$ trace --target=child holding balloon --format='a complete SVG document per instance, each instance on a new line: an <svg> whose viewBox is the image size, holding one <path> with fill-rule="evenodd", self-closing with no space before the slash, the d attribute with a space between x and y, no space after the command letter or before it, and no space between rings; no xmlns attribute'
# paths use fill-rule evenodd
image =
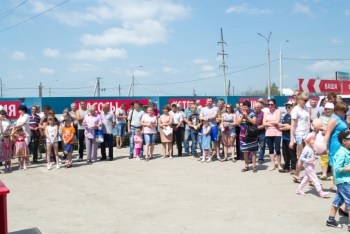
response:
<svg viewBox="0 0 350 234"><path fill-rule="evenodd" d="M315 156L313 148L312 148L315 142L315 135L314 133L310 133L306 135L305 140L305 147L304 147L300 156L300 160L304 162L305 174L304 178L303 179L298 187L296 191L297 194L305 196L305 194L302 190L307 183L311 180L316 188L318 192L320 197L325 197L330 193L328 192L324 192L318 180L315 170L314 171L315 165Z"/></svg>

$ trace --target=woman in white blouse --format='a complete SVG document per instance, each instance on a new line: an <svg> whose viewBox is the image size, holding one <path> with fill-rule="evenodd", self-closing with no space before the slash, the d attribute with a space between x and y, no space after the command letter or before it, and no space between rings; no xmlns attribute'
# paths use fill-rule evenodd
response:
<svg viewBox="0 0 350 234"><path fill-rule="evenodd" d="M178 108L176 104L172 104L171 107L172 110L168 113L173 117L173 124L172 122L173 130L173 135L177 144L178 156L182 156L182 150L183 132L184 127L183 122L183 112L178 110Z"/></svg>

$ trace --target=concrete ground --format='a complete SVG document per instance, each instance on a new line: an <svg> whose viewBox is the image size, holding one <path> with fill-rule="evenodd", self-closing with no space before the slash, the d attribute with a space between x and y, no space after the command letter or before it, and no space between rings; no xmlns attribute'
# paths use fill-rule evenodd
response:
<svg viewBox="0 0 350 234"><path fill-rule="evenodd" d="M325 222L335 193L331 193L330 198L322 199L317 196L315 189L307 185L304 190L306 197L294 194L298 184L293 183L291 175L268 170L269 162L257 167L258 173L249 172L242 173L243 162L224 162L200 163L193 156L170 159L160 159L161 145L157 145L155 151L157 158L148 162L128 159L128 148L113 150L117 160L98 162L88 166L85 162L76 162L71 170L66 168L47 170L44 159L41 164L33 165L28 169L0 175L0 179L7 185L11 192L8 196L8 208L9 232L15 234L40 233L73 233L96 234L160 233L202 233L308 233L345 233L347 228L337 229L326 227ZM331 187L331 181L321 181L326 190ZM348 218L340 217L341 223L346 224ZM319 164L316 169L320 171Z"/></svg>

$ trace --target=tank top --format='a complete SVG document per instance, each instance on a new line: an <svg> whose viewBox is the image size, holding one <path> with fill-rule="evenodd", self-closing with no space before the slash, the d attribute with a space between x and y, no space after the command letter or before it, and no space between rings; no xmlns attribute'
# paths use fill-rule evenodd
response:
<svg viewBox="0 0 350 234"><path fill-rule="evenodd" d="M86 113L87 115L87 110L84 111L80 109L78 110L79 112L80 117L85 117ZM84 130L85 128L82 124L83 121L78 121L78 129Z"/></svg>
<svg viewBox="0 0 350 234"><path fill-rule="evenodd" d="M226 113L222 115L223 119L223 122L229 122L230 124L234 122L234 114L232 113L228 114ZM230 129L234 128L234 127L230 125L229 127ZM226 127L228 126L223 126Z"/></svg>
<svg viewBox="0 0 350 234"><path fill-rule="evenodd" d="M47 128L48 135L49 135L52 140L53 138L54 137L56 132L57 132L57 125L51 126L49 125L45 128ZM50 141L47 137L45 142L50 143ZM53 141L56 142L58 141L58 133L57 136L55 140Z"/></svg>

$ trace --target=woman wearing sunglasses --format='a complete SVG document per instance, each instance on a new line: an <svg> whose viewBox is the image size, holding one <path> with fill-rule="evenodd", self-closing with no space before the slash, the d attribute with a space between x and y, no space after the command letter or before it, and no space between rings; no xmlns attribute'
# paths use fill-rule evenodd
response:
<svg viewBox="0 0 350 234"><path fill-rule="evenodd" d="M221 133L222 131L222 141L224 149L224 157L223 161L227 161L228 159L228 144L230 144L231 152L231 158L233 162L237 162L234 158L235 152L235 141L236 133L235 129L236 123L236 115L233 108L232 104L227 104L225 108L226 112L222 114Z"/></svg>
<svg viewBox="0 0 350 234"><path fill-rule="evenodd" d="M268 105L269 111L266 112L263 119L263 123L266 128L266 132L265 134L266 138L266 142L268 146L271 162L271 167L268 171L272 171L276 169L275 162L275 158L274 156L276 152L276 154L278 167L279 172L285 172L287 171L283 169L281 165L281 151L280 149L282 132L279 128L278 124L280 123L281 117L281 112L280 110L276 108L276 103L275 99L269 99L268 101Z"/></svg>
<svg viewBox="0 0 350 234"><path fill-rule="evenodd" d="M292 110L291 114L292 122L291 120L290 139L289 149L293 149L295 143L297 146L297 158L299 159L301 152L305 145L303 141L304 137L310 132L310 115L306 106L309 99L308 94L303 92L296 95L296 102L294 107ZM293 181L296 183L300 183L299 173L303 163L301 160L298 160L294 176L293 177Z"/></svg>
<svg viewBox="0 0 350 234"><path fill-rule="evenodd" d="M339 102L335 105L333 114L330 117L327 124L325 136L324 141L326 145L328 150L329 166L333 167L334 161L334 156L336 152L337 152L341 145L338 139L338 136L341 131L346 129L349 127L348 126L345 120L345 115L348 110L348 106L343 102ZM337 189L335 184L334 183L334 177L333 180L333 186L331 187L331 191L336 192Z"/></svg>

